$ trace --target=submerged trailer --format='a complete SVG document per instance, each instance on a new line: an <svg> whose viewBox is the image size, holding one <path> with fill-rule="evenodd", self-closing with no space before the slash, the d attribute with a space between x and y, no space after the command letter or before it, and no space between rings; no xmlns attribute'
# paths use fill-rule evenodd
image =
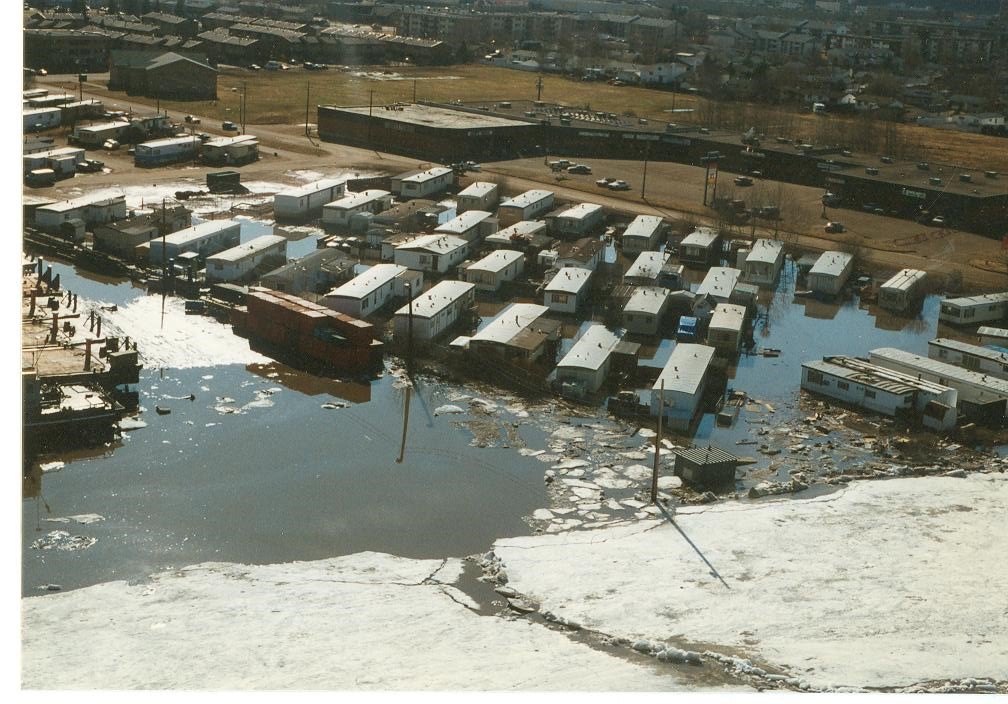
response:
<svg viewBox="0 0 1008 704"><path fill-rule="evenodd" d="M878 306L893 312L902 313L907 311L914 307L924 296L924 284L926 277L926 272L913 269L903 269L880 286L878 294Z"/></svg>

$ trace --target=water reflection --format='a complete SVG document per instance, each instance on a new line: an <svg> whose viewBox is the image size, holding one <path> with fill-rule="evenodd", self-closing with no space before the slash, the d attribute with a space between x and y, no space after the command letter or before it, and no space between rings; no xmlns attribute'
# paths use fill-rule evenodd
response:
<svg viewBox="0 0 1008 704"><path fill-rule="evenodd" d="M274 361L267 364L255 364L245 365L248 371L264 379L275 381L290 389L309 396L328 395L354 403L368 403L371 399L371 383L346 381L311 374L288 366L280 362Z"/></svg>

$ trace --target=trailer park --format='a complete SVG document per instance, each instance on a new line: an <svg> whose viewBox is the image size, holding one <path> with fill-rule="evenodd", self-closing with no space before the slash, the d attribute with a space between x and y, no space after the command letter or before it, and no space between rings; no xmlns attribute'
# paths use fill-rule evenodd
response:
<svg viewBox="0 0 1008 704"><path fill-rule="evenodd" d="M46 393L97 395L78 420L67 413L64 433L81 447L118 437L146 414L137 386L139 369L170 366L165 321L186 330L186 350L231 350L220 358L249 366L276 364L297 372L269 374L334 389L320 413L390 400L383 383L404 396L401 457L410 450L410 390L428 384L444 404L426 413L429 425L450 417L477 449L508 451L545 463L546 504L523 516L534 540L629 525L720 502L730 505L782 494L813 500L859 480L932 475L936 484L971 473L1003 471L1008 443L1008 292L973 288L923 271L869 266L852 246L812 252L773 228L726 228L685 215L571 199L550 189L552 154L537 187L525 189L472 163L415 162L412 169L384 171L339 163L305 169L280 158L270 180L248 180L242 167L261 161L255 136L214 137L161 116L108 115L109 123L76 128L66 148L40 138L25 155L23 298L23 381L44 416ZM134 144L134 167L152 187L89 187L87 149ZM474 561L516 612L525 613L520 591L506 591L499 554L511 560L530 588L542 589L516 538ZM738 661L717 661L748 684L804 690L803 679L739 673ZM25 458L26 479L59 453L39 438ZM116 305L103 298L104 282L115 280L141 292ZM700 654L644 647L630 640L638 653L685 663ZM241 408L219 388L216 408L243 414L279 387ZM152 409L170 424L174 399Z"/></svg>

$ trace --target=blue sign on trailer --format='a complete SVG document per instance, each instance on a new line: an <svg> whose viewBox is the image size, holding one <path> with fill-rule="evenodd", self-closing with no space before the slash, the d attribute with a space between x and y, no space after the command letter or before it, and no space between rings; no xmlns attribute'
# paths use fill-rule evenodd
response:
<svg viewBox="0 0 1008 704"><path fill-rule="evenodd" d="M697 337L698 322L697 318L688 316L681 316L676 334L677 341L695 341Z"/></svg>

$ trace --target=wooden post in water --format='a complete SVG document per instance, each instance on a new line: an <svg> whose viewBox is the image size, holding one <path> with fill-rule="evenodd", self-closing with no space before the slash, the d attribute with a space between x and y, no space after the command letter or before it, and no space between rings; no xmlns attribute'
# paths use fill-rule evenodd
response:
<svg viewBox="0 0 1008 704"><path fill-rule="evenodd" d="M660 453L661 443L665 384L663 379L661 384L658 419L657 433L655 439L655 452L651 490L651 504L657 504L658 477L658 473L660 458Z"/></svg>

